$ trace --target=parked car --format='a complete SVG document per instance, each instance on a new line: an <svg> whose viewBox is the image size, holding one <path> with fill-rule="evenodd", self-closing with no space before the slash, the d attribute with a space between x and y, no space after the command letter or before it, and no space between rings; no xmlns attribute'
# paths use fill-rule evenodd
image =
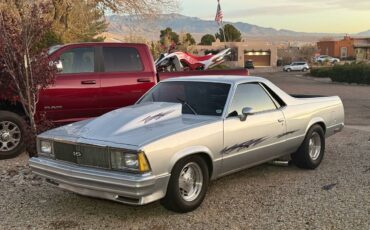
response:
<svg viewBox="0 0 370 230"><path fill-rule="evenodd" d="M143 205L160 199L166 208L179 212L186 212L196 209L203 201L210 181L228 174L291 154L292 162L302 169L316 169L324 158L325 138L341 131L344 126L344 112L343 105L339 97L325 97L301 95L290 96L269 81L260 77L220 76L174 78L160 82L133 105L110 112L97 118L79 122L51 130L39 135L37 140L39 156L30 159L29 164L34 173L43 177L51 184L79 194L106 199L133 205Z"/></svg>
<svg viewBox="0 0 370 230"><path fill-rule="evenodd" d="M254 65L253 60L249 59L250 60L245 61L245 68L248 69L254 69Z"/></svg>
<svg viewBox="0 0 370 230"><path fill-rule="evenodd" d="M52 47L49 51L50 59L54 61L59 71L54 84L46 89L41 91L38 102L36 119L40 119L42 113L48 119L57 124L65 124L98 116L115 109L133 104L148 90L161 80L173 77L193 75L203 75L207 74L218 75L232 74L248 76L248 71L244 69L214 70L162 73L157 74L152 56L148 47L144 44L112 43L79 43ZM25 125L25 113L20 103L12 103L4 99L0 91L0 159L13 157L24 151L24 137L27 136Z"/></svg>
<svg viewBox="0 0 370 230"><path fill-rule="evenodd" d="M294 62L289 65L285 65L283 68L283 71L289 72L294 71L301 71L305 72L309 70L310 68L307 62Z"/></svg>
<svg viewBox="0 0 370 230"><path fill-rule="evenodd" d="M321 55L315 58L315 62L322 63L326 61L332 63L332 64L339 63L340 61L340 59L336 58L326 55Z"/></svg>

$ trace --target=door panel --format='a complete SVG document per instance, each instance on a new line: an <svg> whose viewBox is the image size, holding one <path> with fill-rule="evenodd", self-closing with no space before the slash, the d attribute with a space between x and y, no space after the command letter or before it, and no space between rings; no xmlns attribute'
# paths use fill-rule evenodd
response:
<svg viewBox="0 0 370 230"><path fill-rule="evenodd" d="M228 109L228 117L224 121L224 148L222 152L223 156L223 172L224 174L248 167L273 158L280 155L283 151L284 133L286 129L284 114L278 109L278 105L273 101L267 91L259 83L248 83L238 85L231 103ZM247 116L243 112L246 107L252 114ZM246 120L240 117L246 118Z"/></svg>
<svg viewBox="0 0 370 230"><path fill-rule="evenodd" d="M84 47L80 48L72 48L63 50L58 58L62 64L62 71L56 76L54 84L40 92L40 100L38 104L38 111L45 114L47 118L55 122L71 122L90 117L94 117L97 116L98 106L98 100L100 84L100 80L99 73L96 73L95 52L93 47Z"/></svg>
<svg viewBox="0 0 370 230"><path fill-rule="evenodd" d="M100 96L101 112L103 113L122 107L134 104L139 98L153 86L155 85L154 72L145 72L139 52L135 47L121 47L103 47L101 51L104 72L101 73L101 83Z"/></svg>
<svg viewBox="0 0 370 230"><path fill-rule="evenodd" d="M283 134L285 131L285 123L283 114L279 109L274 111L261 113L248 116L246 121L242 121L237 117L229 118L224 121L224 139L223 160L223 172L226 173L251 166L275 157L281 155L284 149L283 142L284 139Z"/></svg>

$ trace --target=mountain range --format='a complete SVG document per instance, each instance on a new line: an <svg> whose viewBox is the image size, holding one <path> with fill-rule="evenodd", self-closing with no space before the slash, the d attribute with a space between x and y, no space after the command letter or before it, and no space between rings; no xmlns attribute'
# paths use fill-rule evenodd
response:
<svg viewBox="0 0 370 230"><path fill-rule="evenodd" d="M167 27L172 28L176 33L187 32L192 34L198 41L203 34L215 34L219 28L216 22L212 20L205 20L195 17L191 17L173 13L174 14L163 14L159 15L154 18L144 18L146 17L139 18L132 16L113 15L107 16L107 20L109 23L108 32L111 33L126 36L142 36L149 40L158 40L159 36L159 31ZM278 30L273 28L268 28L243 22L224 22L224 24L231 24L240 30L244 37L253 39L262 38L269 40L269 39L277 39L279 38L284 39L317 40L322 37L341 37L345 35L340 33L332 34L334 33L315 33L299 32L283 29ZM370 36L370 30L355 34L351 36Z"/></svg>

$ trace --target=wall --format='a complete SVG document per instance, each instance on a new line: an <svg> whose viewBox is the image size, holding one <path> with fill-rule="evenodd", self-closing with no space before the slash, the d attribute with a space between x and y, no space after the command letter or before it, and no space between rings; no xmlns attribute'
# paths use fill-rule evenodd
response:
<svg viewBox="0 0 370 230"><path fill-rule="evenodd" d="M238 55L237 59L233 62L231 62L233 67L237 62L237 67L244 67L245 59L245 51L265 51L270 52L270 66L276 66L277 62L277 47L271 43L269 42L258 41L236 42L227 42L225 43L218 40L215 42L211 44L213 45L209 46L196 46L196 50L198 51L198 55L199 55L203 54L205 50L216 50L220 49L220 50L225 48L225 46L231 48L237 48L238 52L237 51Z"/></svg>

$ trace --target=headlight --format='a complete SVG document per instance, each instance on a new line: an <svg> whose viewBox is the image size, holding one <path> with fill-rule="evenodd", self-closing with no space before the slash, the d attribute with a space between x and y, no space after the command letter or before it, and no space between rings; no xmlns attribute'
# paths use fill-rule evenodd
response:
<svg viewBox="0 0 370 230"><path fill-rule="evenodd" d="M40 149L41 153L47 154L51 155L52 153L52 145L51 141L43 140L41 140L40 143Z"/></svg>
<svg viewBox="0 0 370 230"><path fill-rule="evenodd" d="M113 169L122 170L128 170L143 173L150 171L149 163L148 162L145 156L144 152L135 153L131 152L127 152L120 150L112 150L110 151L111 159L111 165Z"/></svg>

